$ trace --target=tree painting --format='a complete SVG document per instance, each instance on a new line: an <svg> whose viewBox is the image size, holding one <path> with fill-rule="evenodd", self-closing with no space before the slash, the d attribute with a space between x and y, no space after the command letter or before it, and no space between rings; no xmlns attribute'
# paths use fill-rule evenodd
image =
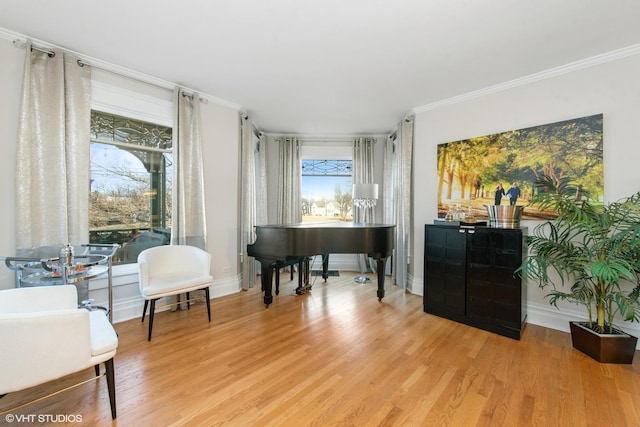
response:
<svg viewBox="0 0 640 427"><path fill-rule="evenodd" d="M565 121L441 144L437 148L438 168L438 216L443 217L448 210L459 205L466 211L471 210L476 218L487 218L486 205L493 205L497 184L501 182L506 192L514 182L519 186L520 195L515 204L526 206L522 219L552 219L553 214L527 205L533 196L540 190L537 183L545 177L558 182L567 180L575 183L580 190L579 197L589 197L592 201L603 202L603 115L599 114ZM510 199L504 196L500 204L510 204Z"/></svg>

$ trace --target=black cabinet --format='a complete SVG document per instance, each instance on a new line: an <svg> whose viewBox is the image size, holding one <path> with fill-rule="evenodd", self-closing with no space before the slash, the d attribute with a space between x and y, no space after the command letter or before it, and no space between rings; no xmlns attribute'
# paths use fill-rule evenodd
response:
<svg viewBox="0 0 640 427"><path fill-rule="evenodd" d="M525 322L526 314L526 294L523 290L521 279L514 275L514 271L523 261L525 238L525 229L513 229L440 225L425 225L424 276L424 311L519 340Z"/></svg>

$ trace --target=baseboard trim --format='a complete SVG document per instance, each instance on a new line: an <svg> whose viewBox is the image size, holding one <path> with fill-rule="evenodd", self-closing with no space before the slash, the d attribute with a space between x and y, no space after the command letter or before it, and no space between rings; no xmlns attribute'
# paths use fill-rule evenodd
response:
<svg viewBox="0 0 640 427"><path fill-rule="evenodd" d="M587 320L586 312L578 308L574 309L564 307L560 310L548 304L544 304L528 302L526 306L527 313L526 322L527 323L569 333L570 331L569 321L582 321ZM640 325L637 323L626 322L618 320L616 323L616 327L633 336L640 337ZM408 291L413 294L423 296L423 283L422 279L416 281L413 276L409 276ZM640 339L636 348L640 350Z"/></svg>

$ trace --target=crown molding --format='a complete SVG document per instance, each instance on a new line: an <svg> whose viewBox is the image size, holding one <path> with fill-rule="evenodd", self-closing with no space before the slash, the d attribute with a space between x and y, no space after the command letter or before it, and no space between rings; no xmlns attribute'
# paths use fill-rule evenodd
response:
<svg viewBox="0 0 640 427"><path fill-rule="evenodd" d="M187 92L191 92L198 93L203 101L232 109L238 111L242 109L241 105L201 92L191 88L185 87L173 82L168 81L100 60L96 58L90 57L77 52L54 45L41 40L30 38L29 37L0 27L0 39L5 39L13 42L14 46L18 48L24 48L24 44L28 38L33 44L46 49L55 49L75 55L84 63L90 66L128 78L152 85L172 91L177 87L181 87Z"/></svg>
<svg viewBox="0 0 640 427"><path fill-rule="evenodd" d="M441 100L418 107L413 108L413 113L420 113L435 110L447 106L463 102L528 84L595 66L635 55L640 54L640 44L636 44L630 46L605 53L537 73L466 93L461 95Z"/></svg>
<svg viewBox="0 0 640 427"><path fill-rule="evenodd" d="M540 72L487 87L413 108L407 115L435 110L447 106L463 102L528 84L580 70L639 54L640 50L640 44L636 44L627 47L615 50ZM130 78L171 90L177 86L177 84L115 65L68 50L37 39L31 39L35 44L41 47L59 49L73 54L79 57L82 61L101 69ZM201 98L206 101L238 111L242 111L241 105L207 94L201 93ZM27 40L27 36L0 27L0 38L15 42ZM189 88L184 89L188 91L200 92Z"/></svg>

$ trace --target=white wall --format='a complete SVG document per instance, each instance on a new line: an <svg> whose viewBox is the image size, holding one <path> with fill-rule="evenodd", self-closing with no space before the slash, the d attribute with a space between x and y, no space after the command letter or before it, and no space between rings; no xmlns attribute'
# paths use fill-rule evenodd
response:
<svg viewBox="0 0 640 427"><path fill-rule="evenodd" d="M416 195L414 202L415 221L414 226L414 246L412 292L422 295L424 243L424 224L431 223L437 216L436 202L437 178L436 146L442 143L602 113L604 118L604 153L605 201L613 201L640 191L640 125L640 52L630 56L566 73L527 83L437 108L425 107L417 110L415 125L415 157L414 180ZM544 298L546 292L530 284L527 288L529 322L568 331L567 320L585 317L584 311L573 305L567 306L569 312L560 312L550 306ZM639 324L623 323L624 328L637 335L640 331ZM522 225L535 226L535 222L523 221Z"/></svg>
<svg viewBox="0 0 640 427"><path fill-rule="evenodd" d="M212 268L214 279L224 285L224 294L240 289L239 242L239 217L240 201L239 180L240 124L238 111L211 103L206 103L201 106L202 133L204 161L204 170L208 249L212 256ZM212 291L213 296L222 294L215 287Z"/></svg>
<svg viewBox="0 0 640 427"><path fill-rule="evenodd" d="M201 110L203 147L205 170L204 174L208 249L212 256L212 273L214 281L211 291L214 297L238 291L240 287L239 250L238 246L239 188L238 184L239 134L238 112L232 108L211 103L202 103ZM22 76L25 50L14 47L12 41L0 37L0 120L0 198L3 202L3 207L0 211L0 257L15 255L15 157ZM133 265L114 268L114 320L119 321L138 316L142 313L142 302L137 285L137 271ZM107 302L106 279L91 281L90 296L102 305ZM12 271L0 264L0 289L15 287L15 277ZM128 91L139 90L142 85L130 84L122 88ZM157 96L158 88L148 85L147 94ZM114 78L109 83L113 84L123 80Z"/></svg>

